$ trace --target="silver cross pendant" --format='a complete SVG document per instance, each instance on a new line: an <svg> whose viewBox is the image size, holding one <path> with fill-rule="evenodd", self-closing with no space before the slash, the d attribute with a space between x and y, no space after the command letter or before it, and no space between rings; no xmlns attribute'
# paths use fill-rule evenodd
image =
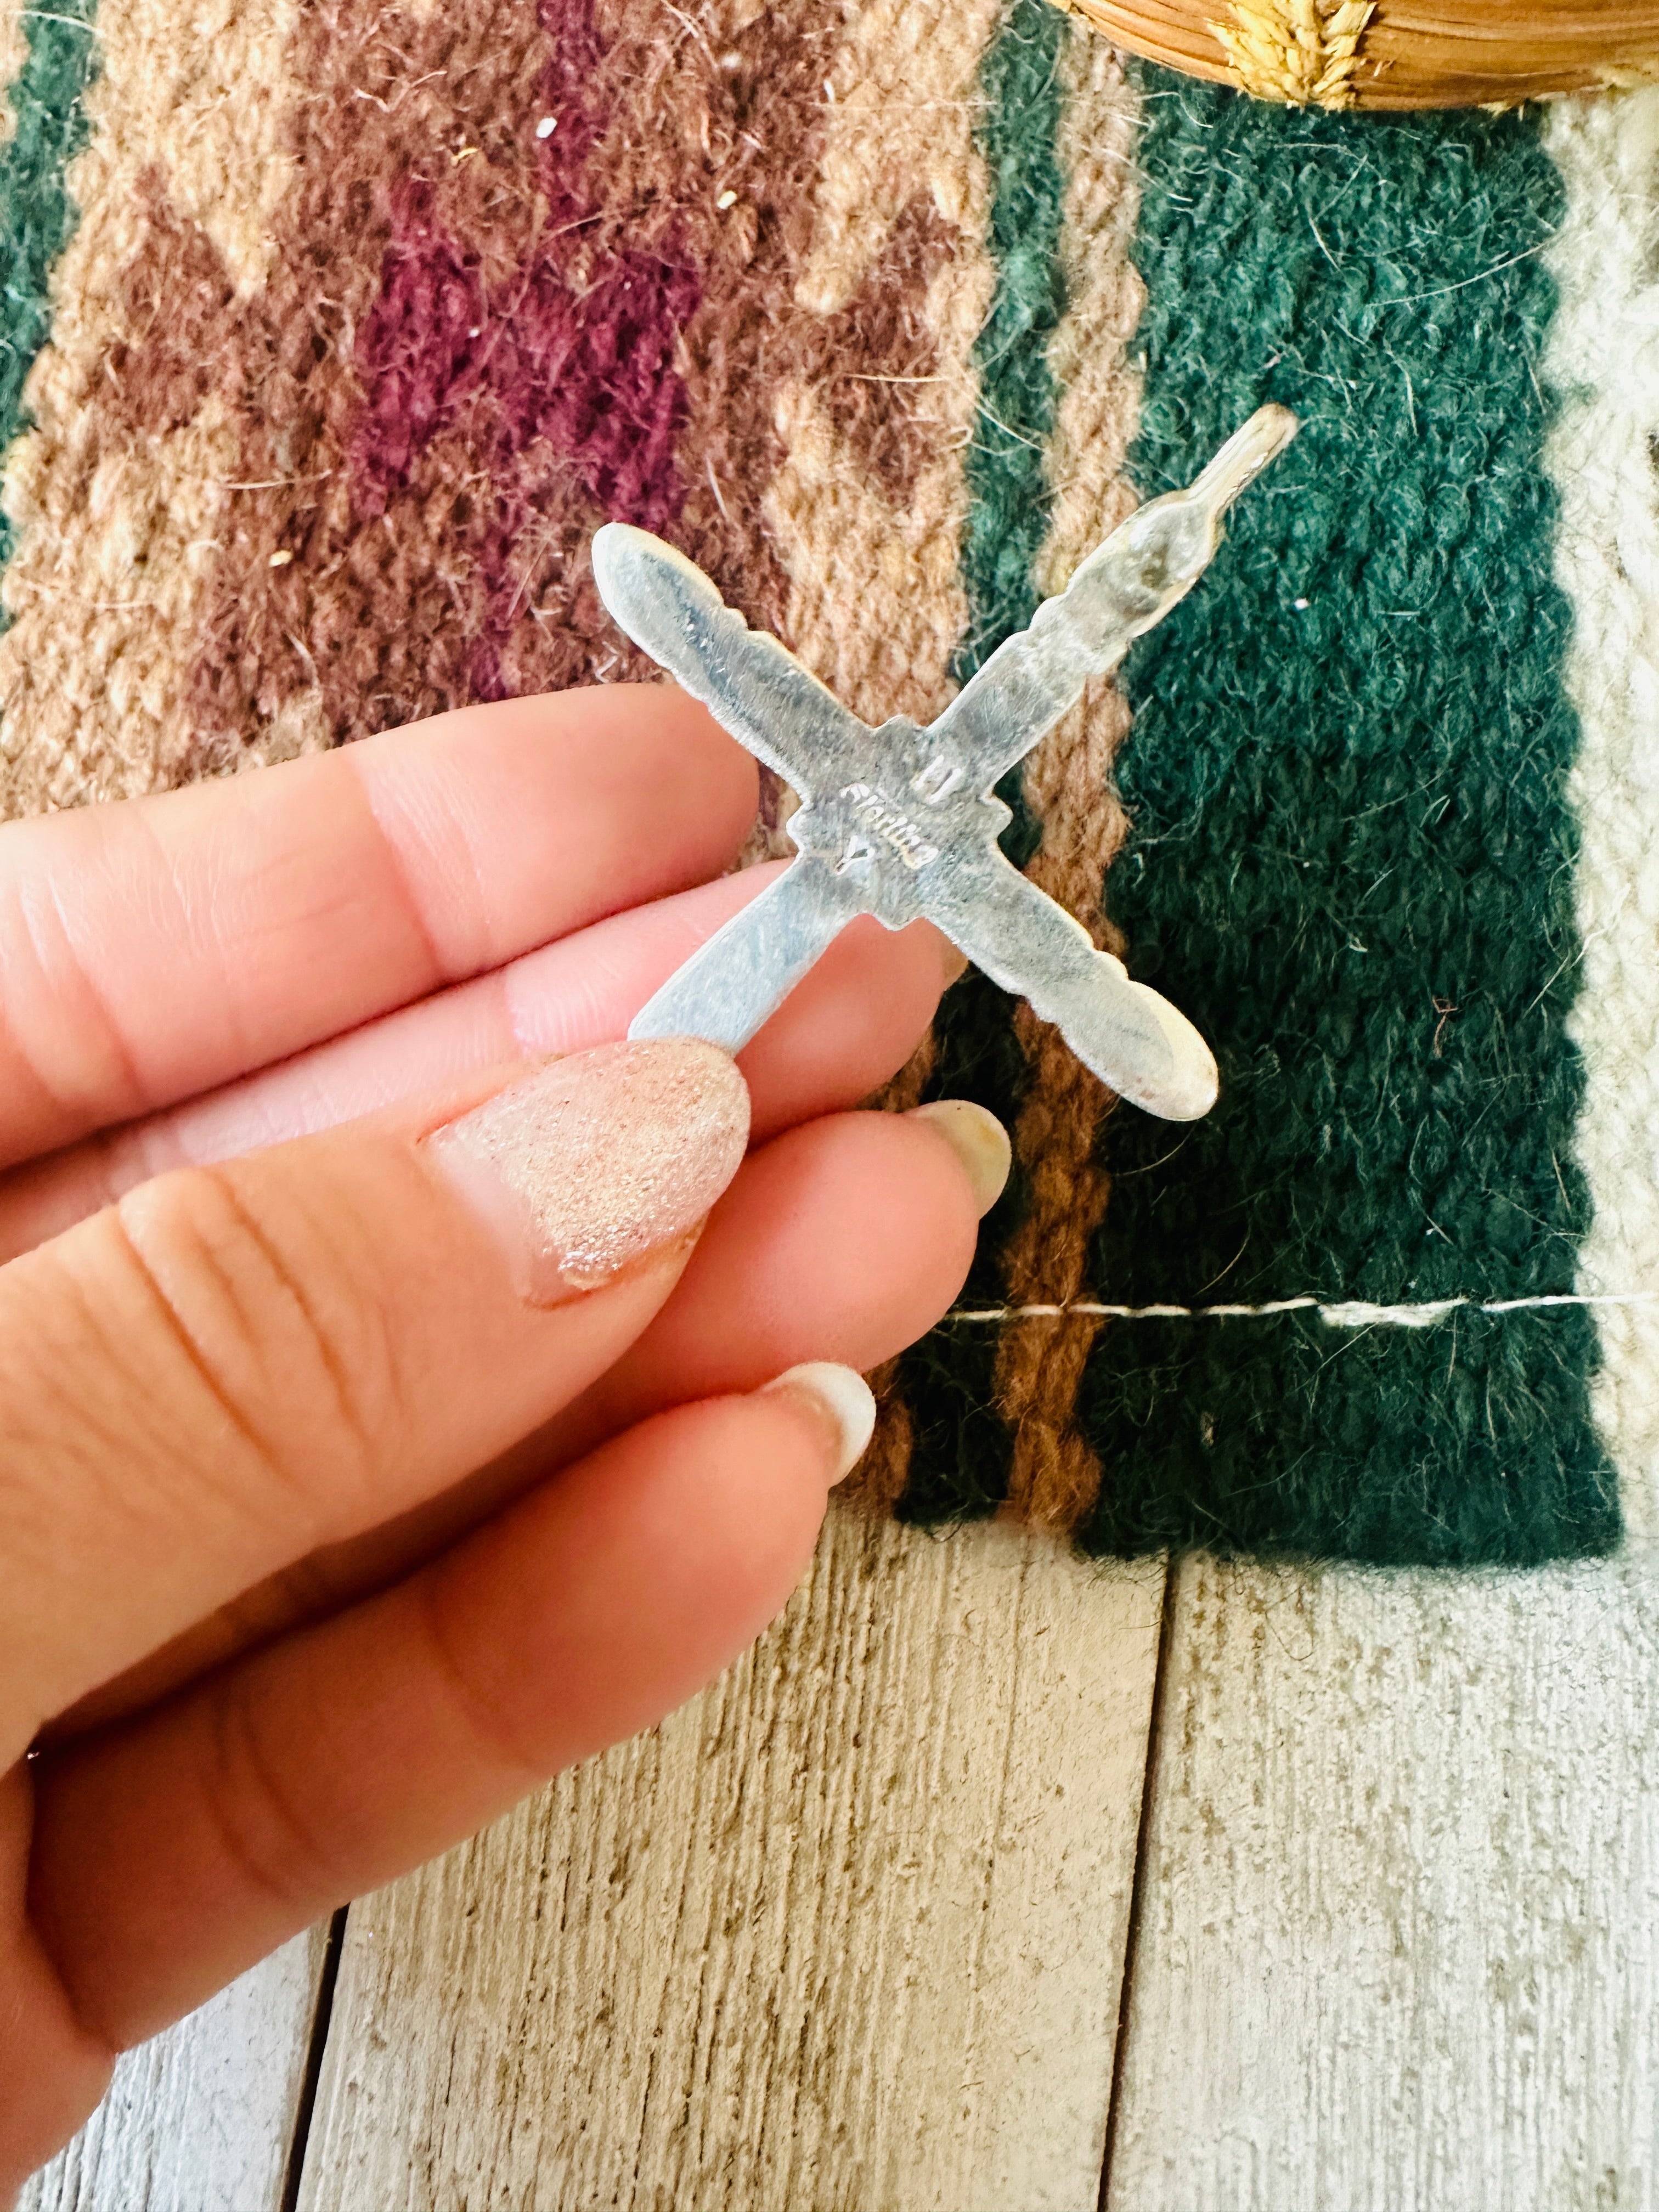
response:
<svg viewBox="0 0 1659 2212"><path fill-rule="evenodd" d="M752 754L795 789L802 802L786 826L799 851L789 867L702 946L653 997L630 1025L630 1039L696 1035L737 1053L851 920L867 912L893 930L927 917L1001 988L1026 1000L1110 1089L1157 1115L1180 1121L1204 1115L1217 1097L1218 1074L1209 1048L1182 1014L1094 945L1082 925L1012 866L996 842L1012 816L992 788L1079 696L1088 679L1106 672L1189 591L1218 548L1224 511L1296 432L1295 417L1271 405L1252 416L1189 487L1144 505L1082 562L1064 592L1043 603L1029 628L1001 644L930 727L898 716L873 729L854 715L774 637L750 630L695 564L655 537L626 525L605 525L592 540L593 572L603 602L616 622Z"/></svg>

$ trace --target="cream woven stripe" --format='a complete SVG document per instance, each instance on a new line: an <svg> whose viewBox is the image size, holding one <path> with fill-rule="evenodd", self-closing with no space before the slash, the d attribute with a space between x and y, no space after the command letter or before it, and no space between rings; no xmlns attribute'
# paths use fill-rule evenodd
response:
<svg viewBox="0 0 1659 2212"><path fill-rule="evenodd" d="M1589 1078L1578 1145L1595 1212L1580 1260L1580 1285L1599 1305L1604 1366L1594 1386L1593 1409L1619 1468L1627 1522L1633 1536L1659 1537L1659 1319L1646 1293L1659 1287L1659 483L1652 442L1659 434L1659 285L1652 276L1659 237L1659 88L1556 103L1543 127L1566 189L1566 216L1549 258L1560 290L1546 367L1564 404L1546 457L1560 499L1557 573L1572 603L1576 623L1566 678L1582 723L1581 750L1571 787L1583 837L1577 890L1583 953L1582 992L1571 1023Z"/></svg>

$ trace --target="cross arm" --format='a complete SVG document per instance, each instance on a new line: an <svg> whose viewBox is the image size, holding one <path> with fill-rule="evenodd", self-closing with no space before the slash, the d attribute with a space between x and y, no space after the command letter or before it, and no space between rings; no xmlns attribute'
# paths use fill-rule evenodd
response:
<svg viewBox="0 0 1659 2212"><path fill-rule="evenodd" d="M714 584L693 562L659 538L628 525L607 524L597 532L592 544L594 574L602 600L615 621L755 757L807 798L841 763L852 774L871 733L777 639L749 628L741 615L724 603Z"/></svg>
<svg viewBox="0 0 1659 2212"><path fill-rule="evenodd" d="M1038 1017L1056 1024L1078 1057L1112 1090L1151 1113L1170 1121L1194 1120L1207 1113L1218 1093L1218 1073L1209 1048L1188 1019L1150 987L1131 981L1120 960L1097 949L1081 924L1018 872L993 847L952 873L927 906L928 915L995 983L1027 1000Z"/></svg>
<svg viewBox="0 0 1659 2212"><path fill-rule="evenodd" d="M1219 546L1224 514L1242 491L1296 432L1296 419L1280 407L1261 408L1227 441L1193 484L1140 507L1081 563L1063 593L1042 604L1027 629L1006 641L974 676L929 732L939 751L961 762L977 788L990 785L1015 763L1080 696L1087 681L1115 667L1133 639L1156 625L1190 591Z"/></svg>
<svg viewBox="0 0 1659 2212"><path fill-rule="evenodd" d="M864 909L854 890L820 859L801 854L704 943L665 982L635 1017L628 1032L630 1040L681 1036L701 1036L734 1054L746 1044L846 925Z"/></svg>

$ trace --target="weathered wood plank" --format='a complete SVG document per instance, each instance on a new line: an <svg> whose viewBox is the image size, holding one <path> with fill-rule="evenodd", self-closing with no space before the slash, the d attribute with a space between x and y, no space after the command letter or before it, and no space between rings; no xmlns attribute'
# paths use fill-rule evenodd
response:
<svg viewBox="0 0 1659 2212"><path fill-rule="evenodd" d="M1651 1556L1503 1578L1224 1570L1201 1559L1182 1565L1159 1717L1148 1843L1108 2202L1113 2212L1272 2212L1431 2207L1437 2212L1575 2212L1659 2205L1659 1574Z"/></svg>
<svg viewBox="0 0 1659 2212"><path fill-rule="evenodd" d="M296 2120L326 1939L325 1926L289 1943L175 2027L123 2057L106 2100L71 2144L25 2187L18 2212L277 2212Z"/></svg>
<svg viewBox="0 0 1659 2212"><path fill-rule="evenodd" d="M1162 1595L1162 1571L1091 1571L1031 1536L994 1526L937 1538L836 1513L811 1577L774 1632L720 1682L657 1731L574 1773L465 1848L352 1910L301 2198L307 2212L547 2206L909 2212L1093 2212L1097 2197Z"/></svg>

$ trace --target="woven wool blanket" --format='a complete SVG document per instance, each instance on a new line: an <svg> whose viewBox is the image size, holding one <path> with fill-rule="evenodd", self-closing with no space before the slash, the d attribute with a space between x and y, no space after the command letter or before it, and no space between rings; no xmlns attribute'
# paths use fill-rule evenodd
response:
<svg viewBox="0 0 1659 2212"><path fill-rule="evenodd" d="M1195 1019L1218 1053L1222 1102L1190 1129L1119 1109L1049 1030L975 975L957 984L890 1103L963 1094L1007 1120L1017 1159L957 1311L885 1376L883 1425L860 1479L872 1504L927 1522L1010 1510L1110 1555L1183 1545L1397 1561L1522 1563L1601 1552L1653 1523L1659 1449L1659 94L1515 113L1370 118L1271 107L1135 65L1042 0L0 0L3 501L0 788L12 813L137 793L275 761L479 698L653 673L603 617L586 547L607 516L666 533L861 714L928 716L1137 500L1184 480L1255 405L1283 400L1305 427L1243 507L1205 583L1006 782L1012 856Z"/></svg>

